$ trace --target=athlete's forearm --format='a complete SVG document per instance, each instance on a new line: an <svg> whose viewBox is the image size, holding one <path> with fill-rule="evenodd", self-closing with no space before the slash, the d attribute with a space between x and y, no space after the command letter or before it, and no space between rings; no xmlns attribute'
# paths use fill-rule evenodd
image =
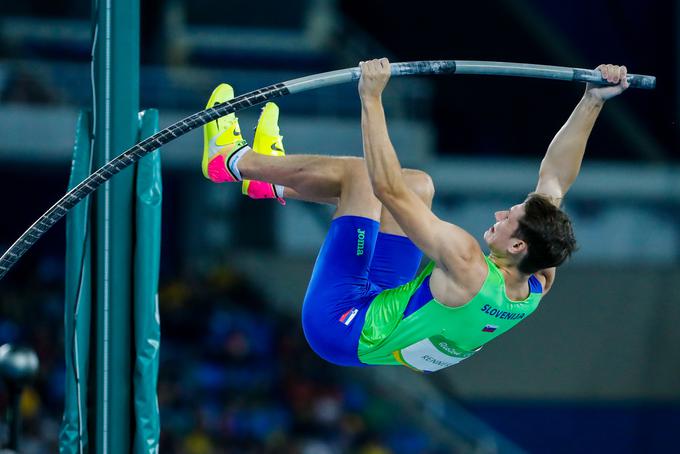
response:
<svg viewBox="0 0 680 454"><path fill-rule="evenodd" d="M401 166L393 146L389 138L383 106L379 97L362 98L362 116L361 121L364 153L369 175L374 192L378 198L397 194L406 187L403 179Z"/></svg>
<svg viewBox="0 0 680 454"><path fill-rule="evenodd" d="M567 192L578 175L588 139L597 118L604 104L604 101L586 93L574 110L567 121L554 137L541 164L540 171L540 179L556 180L562 192L562 196Z"/></svg>

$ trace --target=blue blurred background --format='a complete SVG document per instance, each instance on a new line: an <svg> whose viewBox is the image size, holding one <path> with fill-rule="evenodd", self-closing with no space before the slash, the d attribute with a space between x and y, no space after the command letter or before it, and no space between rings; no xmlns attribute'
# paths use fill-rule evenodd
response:
<svg viewBox="0 0 680 454"><path fill-rule="evenodd" d="M608 103L592 134L582 172L566 202L581 249L558 274L558 283L536 314L465 363L434 375L421 376L400 368L340 369L312 355L303 338L298 317L307 279L331 213L326 208L291 202L286 206L243 198L237 188L213 185L203 180L198 165L202 135L195 131L163 149L164 198L161 303L162 342L159 391L162 425L161 452L206 453L402 453L502 452L507 440L527 452L676 452L680 413L680 189L678 116L680 112L680 1L502 0L491 2L300 0L274 1L142 0L140 108L160 108L162 127L202 108L213 87L224 80L241 93L296 77L356 65L359 60L387 55L392 61L436 59L496 60L591 68L601 63L626 64L631 72L658 76L656 91L631 90ZM457 76L434 78L393 79L384 97L391 135L403 164L431 172L437 189L433 211L478 236L492 223L493 212L521 200L535 185L540 158L582 94L583 85L543 80ZM78 110L90 106L91 4L82 0L0 2L0 249L4 250L66 190ZM54 452L63 403L63 325L64 223L58 224L0 283L0 342L23 342L36 348L41 361L41 377L22 397L26 452ZM354 85L332 87L281 99L281 126L287 153L361 155L358 96ZM239 114L243 131L251 131L259 112L255 109Z"/></svg>

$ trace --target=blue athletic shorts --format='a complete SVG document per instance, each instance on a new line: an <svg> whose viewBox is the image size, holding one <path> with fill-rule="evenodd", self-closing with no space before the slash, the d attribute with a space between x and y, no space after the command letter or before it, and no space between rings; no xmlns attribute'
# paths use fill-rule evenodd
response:
<svg viewBox="0 0 680 454"><path fill-rule="evenodd" d="M346 366L363 366L357 355L358 345L367 310L375 296L383 290L396 287L410 281L416 276L423 253L406 237L378 232L380 223L370 219L356 216L343 216L333 220L325 240L318 255L306 294L302 310L302 325L307 340L313 350L324 359L334 364Z"/></svg>

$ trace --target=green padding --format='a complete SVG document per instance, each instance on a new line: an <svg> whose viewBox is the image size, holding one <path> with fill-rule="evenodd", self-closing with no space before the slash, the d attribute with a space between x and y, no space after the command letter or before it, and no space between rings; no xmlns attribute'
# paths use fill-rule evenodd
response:
<svg viewBox="0 0 680 454"><path fill-rule="evenodd" d="M89 197L73 208L66 217L66 269L65 292L65 331L64 335L65 353L65 398L64 413L59 437L60 453L73 454L87 451L87 395L91 306L91 242L88 222L90 206ZM68 189L72 188L89 175L91 166L90 143L91 112L81 110L77 123L72 165Z"/></svg>
<svg viewBox="0 0 680 454"><path fill-rule="evenodd" d="M160 432L160 422L157 395L156 390L159 364L160 344L160 321L158 299L158 289L161 237L161 215L162 195L161 162L160 149L139 160L137 165L136 188L136 245L134 259L134 341L136 357L134 364L134 400L135 416L134 453L158 452ZM158 132L158 110L151 109L140 113L140 141Z"/></svg>

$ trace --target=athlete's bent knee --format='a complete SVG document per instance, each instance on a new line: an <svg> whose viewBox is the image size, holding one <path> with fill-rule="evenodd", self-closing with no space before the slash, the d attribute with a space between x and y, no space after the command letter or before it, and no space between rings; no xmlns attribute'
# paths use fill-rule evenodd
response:
<svg viewBox="0 0 680 454"><path fill-rule="evenodd" d="M407 184L412 191L414 191L419 198L426 202L431 202L434 196L435 190L432 179L429 174L423 171L414 169L404 169L403 174Z"/></svg>
<svg viewBox="0 0 680 454"><path fill-rule="evenodd" d="M347 157L343 159L343 176L342 180L344 185L350 185L355 187L363 185L370 185L370 181L365 161L361 158Z"/></svg>

